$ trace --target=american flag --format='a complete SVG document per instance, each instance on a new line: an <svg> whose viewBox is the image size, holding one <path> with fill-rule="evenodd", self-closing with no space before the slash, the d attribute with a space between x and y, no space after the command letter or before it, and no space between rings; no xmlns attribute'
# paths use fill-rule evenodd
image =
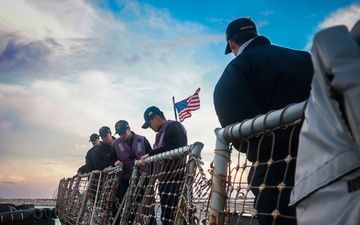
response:
<svg viewBox="0 0 360 225"><path fill-rule="evenodd" d="M179 121L182 122L187 118L191 117L191 111L194 111L200 108L200 100L199 96L200 88L198 88L194 94L183 100L174 104L178 112L179 117Z"/></svg>

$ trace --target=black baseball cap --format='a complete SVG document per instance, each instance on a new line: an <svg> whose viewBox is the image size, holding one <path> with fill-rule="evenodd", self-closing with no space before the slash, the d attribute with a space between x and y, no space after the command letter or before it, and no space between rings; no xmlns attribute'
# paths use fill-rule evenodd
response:
<svg viewBox="0 0 360 225"><path fill-rule="evenodd" d="M96 141L99 137L99 135L95 133L94 133L90 135L90 139L89 142L94 141Z"/></svg>
<svg viewBox="0 0 360 225"><path fill-rule="evenodd" d="M142 127L144 129L145 129L149 128L150 124L150 120L155 116L153 115L158 115L163 116L163 112L162 111L161 112L159 108L155 106L150 106L152 107L147 108L145 112L144 113L144 118L145 122Z"/></svg>
<svg viewBox="0 0 360 225"><path fill-rule="evenodd" d="M116 132L115 134L120 134L118 135L124 134L129 126L128 122L124 120L120 120L115 124L115 128Z"/></svg>
<svg viewBox="0 0 360 225"><path fill-rule="evenodd" d="M99 129L99 134L101 137L105 137L107 134L111 132L110 128L106 126L104 126Z"/></svg>
<svg viewBox="0 0 360 225"><path fill-rule="evenodd" d="M226 40L227 44L226 48L225 53L226 54L230 53L231 51L228 41L229 40L235 35L241 33L245 31L253 31L257 32L257 30L254 22L249 18L239 18L234 20L227 26L226 31Z"/></svg>

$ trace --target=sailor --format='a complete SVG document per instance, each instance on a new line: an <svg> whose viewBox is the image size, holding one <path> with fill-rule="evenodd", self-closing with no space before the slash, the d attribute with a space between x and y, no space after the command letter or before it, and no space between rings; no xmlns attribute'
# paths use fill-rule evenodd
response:
<svg viewBox="0 0 360 225"><path fill-rule="evenodd" d="M138 160L144 155L151 151L152 149L150 144L146 137L137 134L131 131L130 127L127 121L123 120L119 120L115 125L116 132L120 137L115 140L113 144L112 149L110 156L110 161L114 162L113 166L123 165L123 171L122 176L119 182L116 194L117 199L117 203L119 206L124 197L129 186L129 182L133 170L134 164L135 159ZM112 212L114 218L118 209L118 208L114 204ZM120 221L119 217L117 221Z"/></svg>
<svg viewBox="0 0 360 225"><path fill-rule="evenodd" d="M167 120L161 110L155 106L150 106L144 113L144 118L145 122L142 127L144 129L150 128L156 133L156 137L153 150L141 158L141 165L145 165L145 158L181 147L188 145L187 144L187 133L185 127L178 121ZM180 184L184 176L183 169L186 162L186 157L181 158L171 162L166 160L161 164L153 165L160 171L152 171L153 173L160 172L158 177L159 183L158 189L160 197L160 201L162 210L161 217L163 225L169 225L174 224L173 222L175 209L179 198ZM160 173L165 172L167 173Z"/></svg>
<svg viewBox="0 0 360 225"><path fill-rule="evenodd" d="M77 172L80 173L89 173L94 170L95 166L94 167L93 157L94 151L97 146L101 144L100 143L99 135L95 133L94 133L90 135L90 139L89 142L91 142L93 146L89 149L85 157L85 165L81 166L78 170Z"/></svg>
<svg viewBox="0 0 360 225"><path fill-rule="evenodd" d="M113 143L115 139L116 138L112 136L112 133L109 127L105 126L104 126L99 129L99 136L101 137L102 141L96 148L94 151L93 161L94 163L94 169L98 170L102 170L107 167L112 166L112 162L110 160L110 155Z"/></svg>

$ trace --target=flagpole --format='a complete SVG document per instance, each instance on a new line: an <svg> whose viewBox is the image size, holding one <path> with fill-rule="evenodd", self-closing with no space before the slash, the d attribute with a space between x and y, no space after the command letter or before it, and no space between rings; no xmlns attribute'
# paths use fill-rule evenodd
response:
<svg viewBox="0 0 360 225"><path fill-rule="evenodd" d="M175 104L175 100L174 95L172 99L173 101L173 105L175 117L175 120L178 121L177 116Z"/></svg>

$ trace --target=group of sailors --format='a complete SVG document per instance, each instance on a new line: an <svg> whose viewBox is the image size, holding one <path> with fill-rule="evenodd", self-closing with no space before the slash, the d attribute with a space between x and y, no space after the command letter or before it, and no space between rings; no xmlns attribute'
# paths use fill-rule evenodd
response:
<svg viewBox="0 0 360 225"><path fill-rule="evenodd" d="M108 126L104 126L99 129L99 133L91 133L89 142L93 143L93 147L89 149L85 157L86 164L79 168L78 173L89 173L95 170L102 170L110 166L114 166L123 165L121 178L119 182L116 194L116 200L112 212L114 218L118 210L117 206L121 203L129 186L131 176L135 162L135 160L140 160L140 164L145 167L145 159L150 156L158 154L188 145L186 128L180 122L166 119L162 111L157 106L150 106L144 113L144 118L145 122L142 126L143 129L151 128L156 134L155 142L152 148L146 137L135 133L131 129L129 123L125 120L120 120L115 123L115 134L119 134L119 138L114 137L111 130ZM158 186L162 211L161 217L163 225L172 224L173 212L178 200L178 193L180 186L180 182L183 178L184 174L179 168L183 168L185 164L185 156L164 167L167 173L156 178L161 182ZM149 173L159 173L162 167L158 165L151 171L146 171ZM157 224L154 218L151 224Z"/></svg>

